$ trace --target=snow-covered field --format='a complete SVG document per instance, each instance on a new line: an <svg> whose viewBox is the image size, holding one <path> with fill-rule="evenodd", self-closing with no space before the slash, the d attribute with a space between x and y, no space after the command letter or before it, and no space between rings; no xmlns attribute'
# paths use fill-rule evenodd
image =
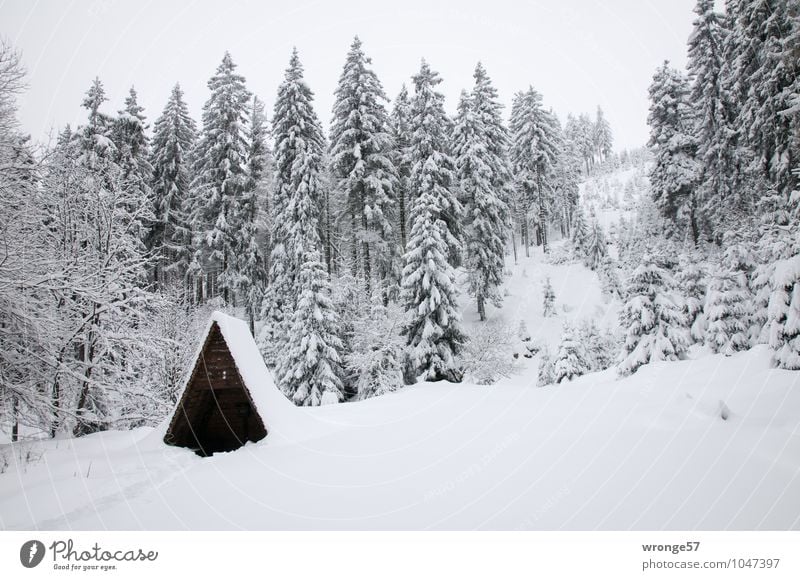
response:
<svg viewBox="0 0 800 580"><path fill-rule="evenodd" d="M618 379L613 369L585 376L559 386L536 388L536 359L522 359L518 373L491 386L427 382L363 402L289 410L310 426L307 436L288 441L277 433L232 453L200 459L190 451L163 445L158 429L100 433L78 439L0 444L0 529L756 529L800 529L800 373L770 369L768 349L759 347L729 358L694 350L691 360L647 365L627 379ZM511 267L504 309L488 313L514 329L524 320L532 337L556 346L562 321L589 318L609 327L615 322L619 304L602 298L595 274L579 265L547 265L537 253ZM557 318L542 319L542 280L550 276L556 295ZM474 307L464 298L466 327L477 325Z"/></svg>

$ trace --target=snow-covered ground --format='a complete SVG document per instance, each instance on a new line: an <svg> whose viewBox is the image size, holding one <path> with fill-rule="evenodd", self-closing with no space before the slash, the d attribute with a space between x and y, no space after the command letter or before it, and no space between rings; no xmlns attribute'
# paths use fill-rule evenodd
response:
<svg viewBox="0 0 800 580"><path fill-rule="evenodd" d="M235 452L205 458L161 443L159 431L143 428L130 432L108 432L77 439L0 445L0 529L800 529L800 373L770 369L768 349L761 347L728 358L694 350L692 360L647 365L627 379L617 379L613 369L585 376L559 386L536 388L536 359L522 359L518 373L491 386L424 383L367 401L316 408L292 408L288 411L314 426L309 438L287 442L275 434ZM602 297L595 274L579 265L548 265L536 254L511 266L504 308L488 314L515 329L523 319L532 337L556 346L563 320L591 318L610 327L615 321L619 305ZM550 276L555 291L558 318L542 319L542 280ZM464 296L465 326L473 329L477 323L474 306Z"/></svg>

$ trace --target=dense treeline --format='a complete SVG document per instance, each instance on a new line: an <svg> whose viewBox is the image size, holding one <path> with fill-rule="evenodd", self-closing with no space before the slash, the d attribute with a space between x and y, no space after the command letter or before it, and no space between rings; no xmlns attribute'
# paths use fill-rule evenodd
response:
<svg viewBox="0 0 800 580"><path fill-rule="evenodd" d="M611 237L620 259L608 269L591 265L605 263L592 256L582 215L574 221L571 249L598 271L606 291L615 292L614 274L621 271L626 282L620 293L624 303L620 314L621 346L616 366L623 376L650 362L685 358L691 345L702 345L711 352L729 356L759 344L768 344L773 352L773 365L787 369L800 369L800 221L798 181L800 177L800 5L782 0L727 0L724 13L715 12L713 0L697 0L692 34L688 42L688 71L679 71L666 62L656 70L650 87L649 146L653 156L649 177L649 191L640 199L632 220L623 219ZM580 364L582 347L565 332L579 355L562 356L570 376L591 370ZM558 362L544 364L544 383L552 378L552 365ZM582 342L592 347L597 342L588 339Z"/></svg>
<svg viewBox="0 0 800 580"><path fill-rule="evenodd" d="M439 76L426 61L391 105L358 37L345 57L327 138L296 50L292 55L270 116L227 52L211 78L200 124L193 119L177 83L151 128L132 88L117 114L108 114L106 88L97 78L84 96L85 124L62 129L52 146L36 147L17 129L14 100L25 88L20 55L6 43L0 53L0 174L4 252L0 267L0 419L11 435L69 432L79 435L110 428L125 428L157 421L173 402L196 330L211 309L223 308L247 319L280 388L298 405L315 405L384 393L419 379L459 381L468 365L467 337L456 305L458 273L463 272L482 320L489 306L501 307L505 257L569 234L574 220L580 174L616 161L610 129L599 108L594 122L586 115L568 118L564 128L531 86L514 96L509 127L503 121L503 106L486 70L478 63L472 88L463 92L455 119L446 114Z"/></svg>

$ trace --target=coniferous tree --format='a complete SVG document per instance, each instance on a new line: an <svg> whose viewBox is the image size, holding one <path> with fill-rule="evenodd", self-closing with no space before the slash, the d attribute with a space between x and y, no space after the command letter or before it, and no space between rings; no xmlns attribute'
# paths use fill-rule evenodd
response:
<svg viewBox="0 0 800 580"><path fill-rule="evenodd" d="M688 340L686 334L685 320L679 305L670 291L672 282L666 271L659 266L651 256L646 256L641 265L636 268L629 281L626 293L628 298L620 313L620 324L625 330L625 337L618 370L620 375L624 376L634 373L641 365L656 361L675 360L684 356Z"/></svg>
<svg viewBox="0 0 800 580"><path fill-rule="evenodd" d="M393 140L395 145L395 158L394 162L398 176L396 191L397 213L396 221L399 233L402 253L406 251L409 224L408 224L410 209L413 202L411 182L411 171L410 152L409 148L411 135L411 118L412 114L411 103L405 83L394 102L391 118Z"/></svg>
<svg viewBox="0 0 800 580"><path fill-rule="evenodd" d="M586 249L586 254L584 262L587 267L593 270L598 270L602 262L608 251L604 234L596 218L592 222L589 233Z"/></svg>
<svg viewBox="0 0 800 580"><path fill-rule="evenodd" d="M602 109L598 106L596 114L596 118L593 129L593 137L595 150L598 158L604 161L610 156L612 152L613 138L610 126L603 113Z"/></svg>
<svg viewBox="0 0 800 580"><path fill-rule="evenodd" d="M528 220L528 213L534 205L538 209L536 218L538 237L545 251L547 250L548 202L545 191L552 189L549 179L560 151L560 129L554 115L542 107L541 95L531 87L526 91L516 95L512 104L510 127L511 140L510 159L522 208L522 240L528 256L529 234L527 226Z"/></svg>
<svg viewBox="0 0 800 580"><path fill-rule="evenodd" d="M335 94L330 150L332 171L351 225L350 231L353 260L352 268L364 281L367 293L370 294L374 276L383 284L394 269L392 262L396 259L397 254L392 225L395 193L398 179L393 157L392 127L385 106L387 100L380 82L371 67L371 61L364 53L361 42L357 36L351 46Z"/></svg>
<svg viewBox="0 0 800 580"><path fill-rule="evenodd" d="M800 370L800 255L796 255L791 258L778 262L773 278L774 289L770 297L768 321L769 333L769 345L774 350L773 361L777 367L792 370Z"/></svg>
<svg viewBox="0 0 800 580"><path fill-rule="evenodd" d="M582 205L578 202L573 214L573 218L571 236L572 250L578 259L583 260L587 253L590 240L590 230L583 209Z"/></svg>
<svg viewBox="0 0 800 580"><path fill-rule="evenodd" d="M411 213L414 214L413 203L426 192L430 192L435 199L437 207L435 215L445 223L441 233L449 263L455 266L460 265L463 240L463 208L457 197L455 186L455 163L450 150L450 133L452 124L444 109L444 96L435 89L441 81L439 75L423 60L418 74L413 77L415 92L412 104L412 115L410 125L410 140L408 155L411 171L410 181L413 199ZM413 229L415 219L410 219Z"/></svg>
<svg viewBox="0 0 800 580"><path fill-rule="evenodd" d="M753 298L749 286L749 280L754 265L746 244L737 238L737 233L731 233L724 238L725 249L723 258L716 274L709 283L704 311L704 315L707 323L706 342L714 352L730 356L736 352L747 350L750 346L750 329L752 321Z"/></svg>
<svg viewBox="0 0 800 580"><path fill-rule="evenodd" d="M462 95L459 115L454 131L454 153L456 157L457 174L463 205L466 209L466 254L465 265L468 272L469 293L476 298L478 311L481 321L486 319L485 305L487 301L499 308L503 299L499 289L504 277L504 253L508 213L505 201L510 176L505 154L507 139L500 113L502 107L497 99L497 94L480 62L474 72L475 86L470 96Z"/></svg>
<svg viewBox="0 0 800 580"><path fill-rule="evenodd" d="M295 48L292 55L274 105L272 124L272 133L274 141L274 183L270 215L270 234L272 247L270 257L269 283L263 299L261 317L264 324L258 340L260 348L268 367L277 367L284 347L296 298L294 294L296 277L299 270L291 244L290 233L292 210L289 205L296 186L293 170L298 158L308 149L324 151L324 139L318 120L311 104L314 95L303 79L303 68Z"/></svg>
<svg viewBox="0 0 800 580"><path fill-rule="evenodd" d="M546 318L555 316L555 294L549 276L545 281L543 288L543 316Z"/></svg>
<svg viewBox="0 0 800 580"><path fill-rule="evenodd" d="M102 83L99 78L95 78L82 103L83 107L89 112L87 124L82 128L80 137L81 151L81 162L90 169L98 169L109 163L113 163L116 152L116 147L113 141L113 119L99 109L108 100Z"/></svg>
<svg viewBox="0 0 800 580"><path fill-rule="evenodd" d="M182 280L188 269L191 259L191 234L189 220L190 200L191 166L190 156L196 139L196 124L190 115L180 86L176 84L162 113L155 123L151 159L153 170L154 221L150 232L149 245L156 253L155 282L163 288L169 275L174 280Z"/></svg>
<svg viewBox="0 0 800 580"><path fill-rule="evenodd" d="M455 272L449 261L450 256L459 250L459 241L449 228L452 220L461 214L461 207L452 190L453 177L453 163L447 151L445 131L448 123L442 106L443 96L435 91L435 86L441 81L423 60L419 74L414 77L416 90L411 148L413 163L412 181L416 190L411 215L412 228L404 261L402 280L402 300L408 317L402 331L407 341L412 376L429 380L460 380L461 373L454 358L461 350L466 338L461 328L456 298Z"/></svg>
<svg viewBox="0 0 800 580"><path fill-rule="evenodd" d="M338 320L331 298L331 291L326 272L320 258L321 240L319 232L324 194L323 181L325 143L322 129L312 105L313 94L303 79L303 68L295 48L278 93L273 118L275 152L274 245L270 285L265 300L267 334L262 335L262 348L275 357L276 374L282 391L298 405L317 405L340 401L343 395L340 371L342 343L338 333Z"/></svg>
<svg viewBox="0 0 800 580"><path fill-rule="evenodd" d="M688 99L690 88L687 76L665 63L656 71L649 89L650 101L650 112L648 118L650 137L648 144L654 151L655 161L650 176L653 199L661 214L681 235L687 228L695 244L699 238L699 205L696 194L696 180L697 168L695 159L696 145L694 138L693 113Z"/></svg>
<svg viewBox="0 0 800 580"><path fill-rule="evenodd" d="M800 82L798 78L798 41L800 37L800 19L796 3L777 0L737 0L729 3L728 10L732 22L732 50L735 91L742 104L738 121L743 125L749 145L755 154L755 160L762 174L785 199L798 184L792 172L797 163L800 143L797 136L800 129Z"/></svg>
<svg viewBox="0 0 800 580"><path fill-rule="evenodd" d="M227 51L213 77L207 82L212 94L203 107L203 127L193 155L194 165L192 228L196 236L196 260L207 277L207 297L221 295L224 302L233 302L237 281L236 262L239 235L244 225L241 205L250 180L247 172L248 138L248 105L251 95L245 86L245 78L236 72L236 66Z"/></svg>
<svg viewBox="0 0 800 580"><path fill-rule="evenodd" d="M702 222L711 221L711 227L718 231L742 208L738 192L733 187L737 154L742 153L732 146L731 135L735 134L732 99L726 77L725 48L729 34L723 17L715 12L713 0L698 0L695 10L697 15L689 41L688 70L692 77L690 99L696 120L694 134L696 146L698 196L703 216Z"/></svg>
<svg viewBox="0 0 800 580"><path fill-rule="evenodd" d="M241 228L235 242L235 269L237 273L235 286L238 294L241 298L250 324L251 333L255 332L255 320L260 310L267 281L268 269L265 244L263 242L263 215L268 209L268 194L265 183L266 179L265 172L270 169L271 155L267 141L267 123L263 102L254 95L249 112L247 171L248 181L239 203L239 221Z"/></svg>
<svg viewBox="0 0 800 580"><path fill-rule="evenodd" d="M587 353L583 344L571 324L565 323L563 327L562 334L557 353L554 358L553 375L553 383L560 383L565 380L570 381L574 378L589 372L590 368Z"/></svg>

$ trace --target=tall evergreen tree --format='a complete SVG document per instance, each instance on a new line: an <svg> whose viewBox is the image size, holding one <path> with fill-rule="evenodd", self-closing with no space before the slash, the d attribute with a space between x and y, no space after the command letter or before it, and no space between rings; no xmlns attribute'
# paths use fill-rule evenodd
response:
<svg viewBox="0 0 800 580"><path fill-rule="evenodd" d="M412 114L411 103L406 86L404 84L394 102L391 118L393 139L395 146L395 159L394 163L398 174L398 181L396 189L397 214L396 221L399 233L402 252L406 251L409 215L412 202L411 171L410 152L409 148L411 139L411 118Z"/></svg>
<svg viewBox="0 0 800 580"><path fill-rule="evenodd" d="M416 88L411 148L413 163L412 179L415 195L411 216L412 225L402 277L402 298L408 318L402 331L407 340L412 375L429 380L460 380L461 374L454 357L460 352L466 339L460 324L460 317L456 300L455 271L448 258L460 249L459 241L449 227L461 216L461 206L453 192L453 162L448 153L446 131L449 123L443 109L443 96L434 90L440 79L423 60L420 72L414 78Z"/></svg>
<svg viewBox="0 0 800 580"><path fill-rule="evenodd" d="M654 150L655 160L650 176L653 198L663 217L669 221L681 235L688 226L692 241L699 240L699 205L696 195L696 144L694 138L694 120L689 98L690 85L687 76L665 63L656 72L649 88L650 110L648 121L650 128L650 138L648 145Z"/></svg>
<svg viewBox="0 0 800 580"><path fill-rule="evenodd" d="M190 210L191 154L196 138L196 124L190 115L180 86L176 84L161 115L155 122L152 146L151 164L153 168L153 192L155 216L148 245L156 252L155 279L158 285L163 287L170 274L173 280L182 280L186 273L191 259L191 234L188 214Z"/></svg>
<svg viewBox="0 0 800 580"><path fill-rule="evenodd" d="M385 104L387 100L380 82L371 67L371 61L364 53L361 42L357 36L351 46L335 94L330 149L331 163L337 190L342 194L345 211L350 215L354 273L360 264L360 273L369 295L375 273L382 282L392 270L391 262L397 255L392 226L392 217L397 179L397 172L394 165L391 126Z"/></svg>
<svg viewBox="0 0 800 580"><path fill-rule="evenodd" d="M538 208L536 219L539 241L547 252L548 201L546 197L546 191L552 188L549 180L560 151L560 129L554 115L543 108L540 94L531 87L527 91L516 95L512 104L510 127L511 139L510 158L523 210L522 234L527 256L530 240L527 226L528 220L528 213L534 206Z"/></svg>
<svg viewBox="0 0 800 580"><path fill-rule="evenodd" d="M456 157L457 175L462 196L462 203L466 209L466 267L469 274L469 292L476 298L478 311L481 321L486 319L485 305L488 300L498 308L503 300L499 289L504 277L504 253L508 216L506 201L510 175L506 158L507 140L501 117L502 106L497 99L497 94L480 62L474 72L475 84L471 96L462 95L459 117L454 130L454 153Z"/></svg>
<svg viewBox="0 0 800 580"><path fill-rule="evenodd" d="M272 267L270 285L265 300L266 332L262 337L262 348L274 359L280 387L298 405L316 405L339 401L342 397L342 384L339 376L341 341L338 335L337 317L331 301L331 291L325 269L320 260L321 241L319 231L324 193L323 180L325 143L322 129L312 105L313 94L304 81L303 68L294 49L276 100L273 119L273 133L275 140L275 187Z"/></svg>
<svg viewBox="0 0 800 580"><path fill-rule="evenodd" d="M238 235L244 225L240 207L249 182L247 170L248 140L248 106L251 96L245 85L245 78L236 72L236 66L228 52L207 84L212 94L203 107L203 128L194 153L193 209L192 226L197 238L197 260L207 277L209 287L205 295L221 295L226 304L233 302L237 276L235 260Z"/></svg>
<svg viewBox="0 0 800 580"><path fill-rule="evenodd" d="M728 9L733 22L732 29L735 79L742 104L740 122L744 125L749 143L756 154L756 160L763 174L781 195L788 199L790 192L797 187L797 180L791 171L796 167L800 150L800 140L797 136L800 129L800 83L798 79L798 41L800 37L800 20L796 3L783 0L737 0L729 3Z"/></svg>
<svg viewBox="0 0 800 580"><path fill-rule="evenodd" d="M452 265L460 265L463 240L463 208L457 197L455 186L455 163L450 150L450 138L451 122L444 109L444 96L435 89L441 81L439 75L423 60L418 74L413 77L415 93L412 103L411 132L408 157L411 165L412 214L414 213L413 204L424 192L432 192L438 208L435 214L446 226L441 232L443 242L446 246L446 256ZM415 220L411 217L412 229Z"/></svg>
<svg viewBox="0 0 800 580"><path fill-rule="evenodd" d="M613 138L610 126L603 113L602 109L598 105L596 115L596 119L593 128L593 134L594 146L598 157L602 160L606 160L612 152Z"/></svg>
<svg viewBox="0 0 800 580"><path fill-rule="evenodd" d="M733 187L735 172L736 158L740 153L731 138L735 133L731 96L725 74L725 50L728 34L724 18L715 12L713 0L698 0L695 10L697 15L689 41L688 69L692 79L690 98L696 120L694 134L696 145L698 196L702 208L703 222L708 219L715 231L719 231L725 223L730 224L731 217L740 212L743 208L737 189Z"/></svg>
<svg viewBox="0 0 800 580"><path fill-rule="evenodd" d="M251 332L255 332L255 321L260 309L267 280L268 268L265 254L266 250L262 241L262 215L266 208L259 207L268 203L265 172L270 168L271 154L267 141L267 123L263 102L254 95L249 112L249 123L247 167L248 182L239 204L239 220L242 226L235 241L236 289L241 298L249 320Z"/></svg>

